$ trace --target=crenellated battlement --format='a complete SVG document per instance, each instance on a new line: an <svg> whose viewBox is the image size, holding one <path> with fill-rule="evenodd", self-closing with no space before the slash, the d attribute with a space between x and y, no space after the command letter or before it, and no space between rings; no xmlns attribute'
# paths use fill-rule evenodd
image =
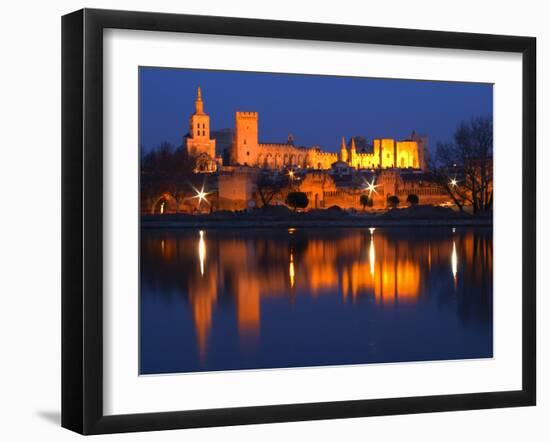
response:
<svg viewBox="0 0 550 443"><path fill-rule="evenodd" d="M237 111L236 113L236 117L239 118L257 118L258 116L258 112L248 111Z"/></svg>
<svg viewBox="0 0 550 443"><path fill-rule="evenodd" d="M321 157L332 157L330 158L337 156L337 153L334 152L324 151L317 147L312 150L316 153L314 154Z"/></svg>
<svg viewBox="0 0 550 443"><path fill-rule="evenodd" d="M276 149L291 150L294 152L300 152L306 154L309 150L309 148L300 146L295 146L291 144L287 143L259 143L258 146L263 149L271 149L275 148Z"/></svg>

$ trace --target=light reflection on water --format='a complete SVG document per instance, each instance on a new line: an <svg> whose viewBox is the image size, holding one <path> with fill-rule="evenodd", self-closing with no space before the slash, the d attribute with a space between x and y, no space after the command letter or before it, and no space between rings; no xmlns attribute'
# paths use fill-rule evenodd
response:
<svg viewBox="0 0 550 443"><path fill-rule="evenodd" d="M143 230L141 241L141 373L156 373L421 360L492 357L492 235L490 229L461 229L453 233L450 228L432 229L292 229L259 230Z"/></svg>

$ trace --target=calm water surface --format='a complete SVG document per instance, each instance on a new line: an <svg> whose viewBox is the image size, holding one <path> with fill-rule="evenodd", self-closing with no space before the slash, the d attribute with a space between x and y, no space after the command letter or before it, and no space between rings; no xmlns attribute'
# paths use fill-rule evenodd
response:
<svg viewBox="0 0 550 443"><path fill-rule="evenodd" d="M300 229L143 230L141 236L140 364L142 374L371 363L492 357L492 229L449 228L377 229L372 233L364 228Z"/></svg>

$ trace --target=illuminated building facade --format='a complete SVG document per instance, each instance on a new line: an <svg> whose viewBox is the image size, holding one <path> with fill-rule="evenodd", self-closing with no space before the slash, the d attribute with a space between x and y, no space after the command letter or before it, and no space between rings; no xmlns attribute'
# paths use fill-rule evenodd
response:
<svg viewBox="0 0 550 443"><path fill-rule="evenodd" d="M234 136L230 156L230 164L271 169L279 169L293 167L309 169L328 170L338 161L343 162L355 169L373 169L402 168L425 169L425 154L428 140L424 137L419 137L413 132L408 140L399 141L389 138L373 139L372 152L361 151L356 148L355 138L352 138L348 147L343 138L339 153L326 151L317 146L299 147L294 145L294 138L290 134L286 143L263 143L259 141L258 112L236 112ZM196 159L196 172L215 172L221 164L221 157L216 157L216 140L210 138L210 116L205 113L200 87L195 102L195 113L191 116L189 124L190 128L186 143L188 154Z"/></svg>
<svg viewBox="0 0 550 443"><path fill-rule="evenodd" d="M317 146L307 147L296 147L290 134L287 142L282 144L264 143L259 143L258 122L258 112L236 112L235 131L231 160L233 164L272 169L295 167L324 170L330 169L335 162L342 162L356 169L370 169L405 168L426 169L425 154L428 140L424 137L419 137L413 132L409 139L400 141L388 138L374 139L372 152L361 152L356 147L355 139L353 137L348 148L343 138L339 153L325 151Z"/></svg>
<svg viewBox="0 0 550 443"><path fill-rule="evenodd" d="M309 201L307 210L337 206L346 209L366 210L361 203L361 197L365 192L365 177L376 183L376 188L368 193L373 202L372 208L379 209L387 207L387 196L398 196L401 205L406 205L409 194L417 195L421 204L449 204L449 195L426 173L427 151L427 139L412 133L408 139L399 141L389 138L374 139L371 147L367 145L365 140L358 146L354 137L347 143L343 138L339 152L325 151L316 146L308 147L295 147L293 137L289 136L286 143L260 143L257 112L235 112L235 130L217 131L222 135L226 162L222 162L222 156L216 154L216 141L212 136L209 115L205 112L201 89L198 88L194 111L189 120L189 133L185 139L186 152L194 162L194 173L208 175L208 198L201 206L189 186L189 179L185 178L179 183L171 183L170 189L163 188L148 193L142 192L142 212L156 214L181 213L202 213L214 210L246 210L264 205L258 194L258 176L264 172L276 175L291 172L296 174L287 187L282 188L273 199L271 205L286 205L286 196L291 189L306 193Z"/></svg>

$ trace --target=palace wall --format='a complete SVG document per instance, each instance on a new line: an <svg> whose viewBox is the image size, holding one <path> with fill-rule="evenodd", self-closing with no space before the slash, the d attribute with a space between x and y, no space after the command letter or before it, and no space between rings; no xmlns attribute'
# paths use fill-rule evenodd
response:
<svg viewBox="0 0 550 443"><path fill-rule="evenodd" d="M311 148L309 151L309 163L308 167L316 169L321 169L326 170L331 168L332 164L338 161L338 155L335 153L324 151L318 148Z"/></svg>
<svg viewBox="0 0 550 443"><path fill-rule="evenodd" d="M253 166L271 169L277 169L291 166L303 168L309 167L310 157L309 151L308 149L296 147L291 144L276 144L260 143L258 146L258 156L256 162Z"/></svg>
<svg viewBox="0 0 550 443"><path fill-rule="evenodd" d="M233 211L250 209L263 206L256 187L258 170L254 168L225 167L218 175L217 185L212 186L213 191L208 198L210 205L203 204L197 208L197 200L193 198L182 198L176 199L172 193L167 192L141 199L142 213L168 214L177 212L186 213L207 212L211 210L226 210ZM292 190L304 192L310 201L306 210L327 208L337 206L343 209L363 210L360 200L365 191L358 186L348 187L340 187L328 171L309 171L303 178L278 192L271 202L272 205L285 205L286 195ZM388 170L379 174L376 180L376 191L371 194L374 210L387 208L387 196L395 195L399 198L401 207L407 206L407 195L414 194L419 197L419 204L434 204L452 203L449 197L438 184L411 177L404 179L398 171Z"/></svg>
<svg viewBox="0 0 550 443"><path fill-rule="evenodd" d="M251 170L240 170L236 169L232 171L225 171L218 176L218 195L217 204L218 210L241 210L250 208L250 202L255 200L256 183L257 173Z"/></svg>

